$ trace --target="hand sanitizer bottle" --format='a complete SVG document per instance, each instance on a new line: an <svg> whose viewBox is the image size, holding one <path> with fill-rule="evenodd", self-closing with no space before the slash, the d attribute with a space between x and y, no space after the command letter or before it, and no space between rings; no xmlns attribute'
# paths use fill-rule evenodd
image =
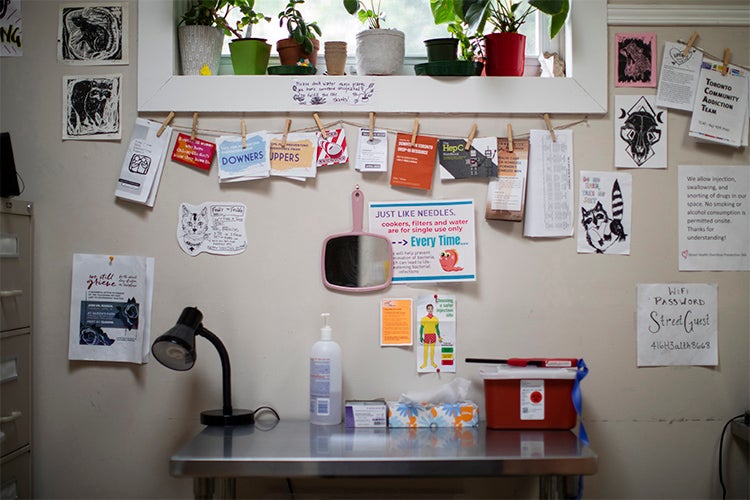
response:
<svg viewBox="0 0 750 500"><path fill-rule="evenodd" d="M332 330L328 323L329 313L321 313L324 325L321 329L321 338L312 347L310 359L310 412L311 424L330 425L340 424L342 420L342 385L341 348L332 338Z"/></svg>

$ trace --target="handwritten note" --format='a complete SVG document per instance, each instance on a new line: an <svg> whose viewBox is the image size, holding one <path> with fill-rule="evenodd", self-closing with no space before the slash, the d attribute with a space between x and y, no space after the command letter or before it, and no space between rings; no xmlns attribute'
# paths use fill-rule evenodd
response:
<svg viewBox="0 0 750 500"><path fill-rule="evenodd" d="M371 104L375 96L376 89L375 82L359 81L348 81L336 79L329 80L295 80L291 86L291 99L302 106L314 106L326 104L360 105Z"/></svg>
<svg viewBox="0 0 750 500"><path fill-rule="evenodd" d="M232 255L244 252L247 247L247 241L245 225L246 207L243 203L216 202L207 202L196 206L185 203L181 204L178 210L177 239L182 250L189 255L194 256L202 252L223 255Z"/></svg>
<svg viewBox="0 0 750 500"><path fill-rule="evenodd" d="M638 304L637 321L638 366L656 366L689 365L714 366L718 364L717 327L717 284L643 284L637 286L637 300Z"/></svg>

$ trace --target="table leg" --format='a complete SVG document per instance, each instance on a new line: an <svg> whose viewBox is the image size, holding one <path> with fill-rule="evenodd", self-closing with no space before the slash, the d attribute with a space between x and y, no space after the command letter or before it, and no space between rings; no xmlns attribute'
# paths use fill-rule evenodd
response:
<svg viewBox="0 0 750 500"><path fill-rule="evenodd" d="M193 481L193 494L195 500L209 500L213 499L214 495L214 482L213 478L196 477Z"/></svg>
<svg viewBox="0 0 750 500"><path fill-rule="evenodd" d="M545 500L559 500L576 497L578 486L577 482L578 476L566 476L552 475L550 476L540 476L539 481L539 498Z"/></svg>

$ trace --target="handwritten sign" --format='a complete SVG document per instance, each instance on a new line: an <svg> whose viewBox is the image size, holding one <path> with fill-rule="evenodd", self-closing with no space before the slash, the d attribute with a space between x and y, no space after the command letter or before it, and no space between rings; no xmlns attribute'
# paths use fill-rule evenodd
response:
<svg viewBox="0 0 750 500"><path fill-rule="evenodd" d="M244 252L247 247L247 240L245 227L246 207L243 203L217 202L206 202L200 205L181 204L178 210L177 238L179 245L184 252L192 256L204 252L221 255L234 255Z"/></svg>
<svg viewBox="0 0 750 500"><path fill-rule="evenodd" d="M326 104L358 105L371 104L375 95L375 83L363 81L348 81L334 79L330 80L298 80L293 82L291 86L291 99L302 106L314 106Z"/></svg>
<svg viewBox="0 0 750 500"><path fill-rule="evenodd" d="M717 325L717 286L713 284L642 284L637 287L638 310L637 315L637 338L638 366L656 366L689 365L714 366L718 364Z"/></svg>

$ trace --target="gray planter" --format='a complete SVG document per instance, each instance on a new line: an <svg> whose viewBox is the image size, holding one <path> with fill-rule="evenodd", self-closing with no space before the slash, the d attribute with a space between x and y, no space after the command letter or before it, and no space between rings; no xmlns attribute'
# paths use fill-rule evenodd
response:
<svg viewBox="0 0 750 500"><path fill-rule="evenodd" d="M203 67L207 65L211 75L217 75L219 71L224 34L220 29L210 26L193 25L191 26L179 26L178 33L182 70L182 75L200 75Z"/></svg>
<svg viewBox="0 0 750 500"><path fill-rule="evenodd" d="M359 32L356 36L357 45L356 49L357 71L358 75L391 75L400 72L403 66L405 50L404 46L405 36L403 32L393 29L370 29Z"/></svg>

